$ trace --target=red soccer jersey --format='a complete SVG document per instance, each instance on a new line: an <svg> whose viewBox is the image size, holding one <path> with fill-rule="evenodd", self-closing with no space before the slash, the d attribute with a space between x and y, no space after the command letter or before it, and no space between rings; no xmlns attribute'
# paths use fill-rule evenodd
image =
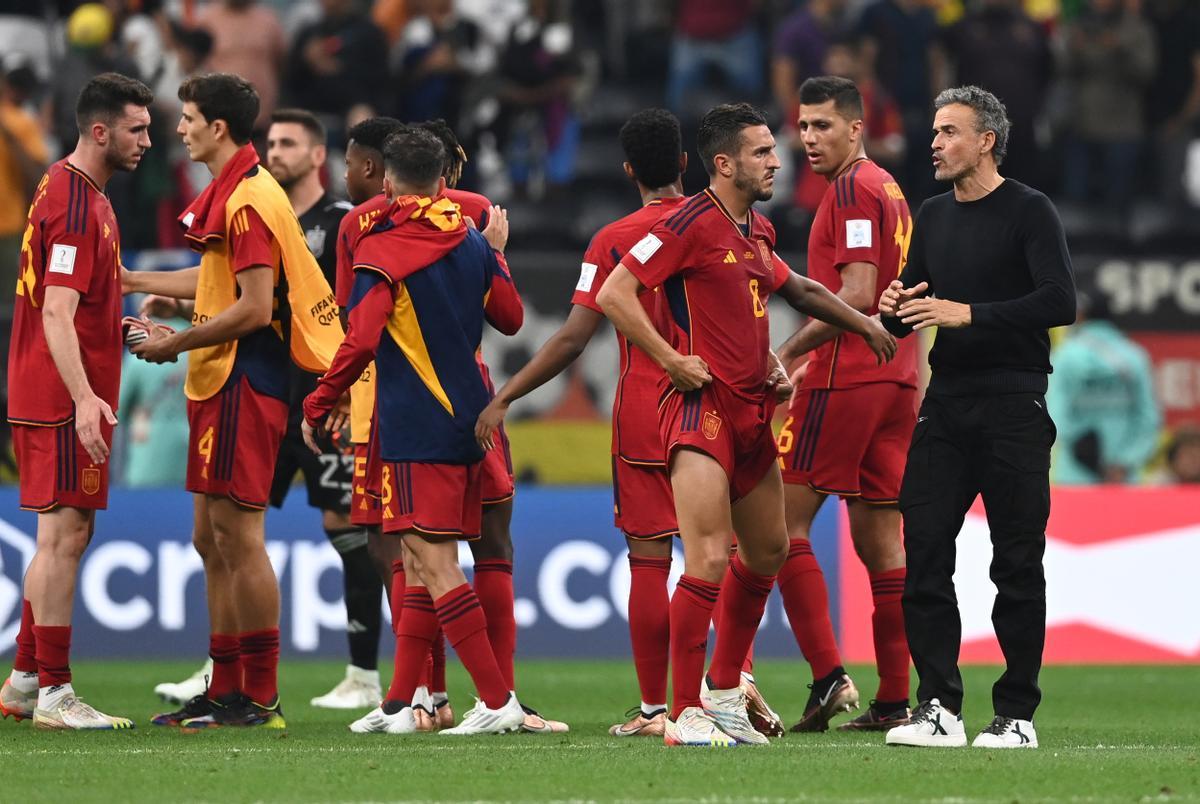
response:
<svg viewBox="0 0 1200 804"><path fill-rule="evenodd" d="M382 212L392 204L385 194L381 193L354 207L343 217L337 234L335 296L339 308L346 309L354 283L354 266L353 250L359 239L371 228Z"/></svg>
<svg viewBox="0 0 1200 804"><path fill-rule="evenodd" d="M618 331L617 335L620 352L619 379L614 401L612 454L634 464L662 465L662 447L656 411L662 369L643 352L634 346ZM608 276L628 251L660 218L679 206L685 198L668 198L653 201L634 212L602 228L593 238L585 254L580 277L571 302L604 314L595 298ZM643 292L639 299L652 320L657 320L658 293L656 289Z"/></svg>
<svg viewBox="0 0 1200 804"><path fill-rule="evenodd" d="M699 355L705 360L713 376L745 398L756 401L764 396L770 349L767 297L785 283L791 271L774 253L775 232L768 220L752 210L745 231L732 217L710 189L686 200L674 214L663 215L646 236L633 246L621 262L647 287L663 286L672 346L682 353Z"/></svg>
<svg viewBox="0 0 1200 804"><path fill-rule="evenodd" d="M488 211L491 206L491 202L486 196L470 191L448 188L445 192L445 196L458 205L462 216L473 221L478 229L482 230L488 223Z"/></svg>
<svg viewBox="0 0 1200 804"><path fill-rule="evenodd" d="M912 217L901 189L890 174L871 161L864 158L852 164L829 185L818 209L810 232L808 252L808 276L836 293L842 288L840 269L851 262L867 262L877 266L876 286L869 314L876 314L879 297L904 266L913 225ZM802 383L803 388L846 388L873 382L891 382L917 387L917 338L900 339L896 356L891 362L879 366L875 355L860 336L844 333L817 348Z"/></svg>
<svg viewBox="0 0 1200 804"><path fill-rule="evenodd" d="M70 287L81 294L74 320L82 362L93 391L113 408L117 408L122 352L119 235L115 216L106 195L88 176L64 159L52 165L41 181L30 209L22 243L9 360L9 422L29 424L52 424L65 422L74 416L74 404L53 362L43 331L42 311L46 286Z"/></svg>

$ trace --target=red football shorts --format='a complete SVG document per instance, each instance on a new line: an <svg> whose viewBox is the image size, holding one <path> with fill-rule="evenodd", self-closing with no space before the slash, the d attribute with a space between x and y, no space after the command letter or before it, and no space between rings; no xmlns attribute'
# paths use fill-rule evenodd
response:
<svg viewBox="0 0 1200 804"><path fill-rule="evenodd" d="M494 435L494 444L492 449L487 451L482 462L482 497L484 505L496 504L512 499L515 489L509 441L503 427L499 427Z"/></svg>
<svg viewBox="0 0 1200 804"><path fill-rule="evenodd" d="M691 448L711 456L721 464L729 480L731 500L736 501L750 492L762 479L778 456L771 424L771 417L775 408L774 396L768 395L753 402L736 395L722 383L715 380L700 389L686 393L671 389L659 408L660 429L668 458L681 448Z"/></svg>
<svg viewBox="0 0 1200 804"><path fill-rule="evenodd" d="M635 540L655 540L675 536L679 533L670 481L666 467L662 465L633 464L613 455L612 470L614 501L614 524L628 537Z"/></svg>
<svg viewBox="0 0 1200 804"><path fill-rule="evenodd" d="M917 389L883 381L846 389L802 389L795 394L779 438L780 461L785 482L807 485L822 493L854 498L877 504L897 503L909 444L917 420Z"/></svg>
<svg viewBox="0 0 1200 804"><path fill-rule="evenodd" d="M381 474L383 532L391 533L415 530L425 535L471 540L479 538L482 509L482 462L467 465L409 462L384 462Z"/></svg>
<svg viewBox="0 0 1200 804"><path fill-rule="evenodd" d="M288 406L284 401L256 392L244 376L226 385L217 395L202 401L188 401L189 443L186 489L194 493L228 497L243 507L261 509L267 507L280 443L287 426Z"/></svg>
<svg viewBox="0 0 1200 804"><path fill-rule="evenodd" d="M372 454L368 444L354 444L354 469L352 483L350 517L351 524L370 527L381 525L382 515L378 494L373 495L369 493L369 472L373 464L369 463L370 459L377 456L377 450ZM374 465L378 471L378 461Z"/></svg>
<svg viewBox="0 0 1200 804"><path fill-rule="evenodd" d="M101 510L107 507L109 479L109 463L94 464L78 437L74 420L55 426L11 424L15 457L19 473L20 508L46 513L60 506L89 510ZM101 431L105 442L111 446L113 427L101 420Z"/></svg>

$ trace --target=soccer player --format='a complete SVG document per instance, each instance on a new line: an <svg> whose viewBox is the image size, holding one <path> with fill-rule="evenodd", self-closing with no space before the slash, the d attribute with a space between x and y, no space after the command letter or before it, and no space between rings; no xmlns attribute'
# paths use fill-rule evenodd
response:
<svg viewBox="0 0 1200 804"><path fill-rule="evenodd" d="M287 425L290 359L308 371L323 371L342 336L333 294L309 249L287 195L260 162L249 140L260 103L256 91L242 78L229 74L209 74L186 79L178 90L184 108L177 129L192 160L204 163L215 179L180 218L188 241L202 255L200 267L178 271L129 274L129 289L175 298L195 298L194 327L169 335L155 334L132 350L152 362L174 361L181 352L190 352L186 383L190 435L187 489L195 494L193 541L204 563L210 620L210 655L215 665L206 694L188 701L181 710L155 717L155 724L200 727L219 725L286 727L276 686L279 651L279 590L265 547L264 517L278 449Z"/></svg>
<svg viewBox="0 0 1200 804"><path fill-rule="evenodd" d="M344 678L329 693L311 700L313 707L340 709L371 708L382 700L377 663L381 618L380 601L382 585L369 554L366 529L351 522L349 515L354 456L329 439L322 439L322 454L314 455L304 443L300 431L303 399L316 387L317 376L292 364L288 428L280 449L271 491L271 505L281 507L297 470L304 474L309 505L321 510L323 529L342 561L350 661ZM336 284L336 236L351 204L328 195L321 183L320 171L326 160L326 129L311 112L299 109L280 109L273 112L267 136L267 166L287 194L301 225L308 245L331 287Z"/></svg>
<svg viewBox="0 0 1200 804"><path fill-rule="evenodd" d="M514 663L517 629L514 610L513 555L511 524L515 487L509 443L503 428L499 427L484 459L482 481L483 508L480 538L469 542L473 558L473 585L488 622L488 634L501 670L511 690L515 691ZM446 161L443 173L447 185L446 196L458 206L463 217L482 231L487 226L492 205L489 199L478 193L456 189L468 157L453 131L444 120L436 119L415 124L439 137L446 151ZM443 637L439 634L434 643L432 674L433 703L438 712L448 716L452 725L445 689L445 654ZM570 731L566 723L544 718L532 708L522 703L527 715L521 731L532 733L560 733ZM482 352L477 352L477 362L490 397L496 392Z"/></svg>
<svg viewBox="0 0 1200 804"><path fill-rule="evenodd" d="M629 720L609 729L611 736L663 736L666 717L669 634L669 602L667 590L673 537L679 535L657 422L658 383L663 371L618 332L620 363L613 413L612 463L615 525L624 533L629 552L631 580L628 608L632 648L641 701ZM638 189L643 207L597 231L587 249L567 320L516 375L503 386L480 416L475 433L485 447L490 447L511 404L562 373L578 358L605 318L595 296L619 260L658 219L683 202L682 173L686 168L678 121L669 111L648 108L633 115L620 129L620 142L626 156L624 171ZM648 290L639 297L648 314L655 316L658 294Z"/></svg>
<svg viewBox="0 0 1200 804"><path fill-rule="evenodd" d="M8 373L8 414L20 478L20 507L38 512L37 549L25 575L21 622L12 672L0 691L0 714L32 720L39 728L83 730L132 728L131 720L100 713L74 694L69 660L73 601L79 561L94 532L96 510L107 508L108 466L122 358L119 230L103 186L117 171L134 171L149 146L151 91L138 80L106 72L86 82L76 103L79 142L70 156L51 165L38 184L22 241Z"/></svg>
<svg viewBox="0 0 1200 804"><path fill-rule="evenodd" d="M411 733L417 730L411 700L438 628L442 627L475 682L480 700L458 727L440 732L451 735L494 733L520 728L526 715L503 677L487 635L487 620L457 561L457 540L478 537L482 505L481 478L483 454L473 438L474 421L489 399L476 359L485 320L509 335L517 331L524 313L503 261L483 236L465 226L458 207L445 196L445 147L431 132L409 127L389 137L384 147L385 185L393 203L354 249L356 281L351 298L348 333L332 366L305 402L305 437L327 422L338 398L355 381L374 356L377 364L377 425L382 461L383 532L401 537L406 553L406 587L398 634L397 662L404 679L394 679L384 704L350 727L357 732ZM506 219L493 210L491 225L506 237Z"/></svg>
<svg viewBox="0 0 1200 804"><path fill-rule="evenodd" d="M826 497L836 494L846 501L852 541L869 574L874 605L872 623L880 686L868 710L841 728L882 730L908 721L909 661L900 600L905 573L897 502L907 443L916 419L916 342L902 342L893 361L881 366L861 341L822 321L811 320L778 352L785 366L815 350L792 402L779 438L790 548L777 580L791 627L814 673L805 713L793 731L825 731L833 714L858 707L858 692L841 664L831 623L825 582L808 540L812 522ZM864 144L862 98L854 82L844 78L827 76L807 79L801 86L798 128L811 168L829 182L809 235L808 276L824 285L857 310L874 316L878 297L902 268L913 222L903 195L894 178L867 157Z"/></svg>
<svg viewBox="0 0 1200 804"><path fill-rule="evenodd" d="M617 265L596 297L602 309L622 333L665 371L658 400L660 430L686 562L669 610L673 698L663 737L667 745L727 746L768 742L749 722L739 674L761 619L768 594L787 553L782 484L770 419L776 402L768 380L775 365L769 352L767 298L777 292L796 309L861 335L881 359L890 359L896 344L878 322L849 307L818 283L793 274L773 251L774 227L752 209L754 201L770 199L779 162L765 117L748 104L716 106L701 119L697 147L711 182L709 187L657 222ZM669 315L668 342L657 329L638 298L640 291L660 286ZM708 628L720 596L715 652L707 679L704 672ZM729 560L733 532L738 534L736 554Z"/></svg>

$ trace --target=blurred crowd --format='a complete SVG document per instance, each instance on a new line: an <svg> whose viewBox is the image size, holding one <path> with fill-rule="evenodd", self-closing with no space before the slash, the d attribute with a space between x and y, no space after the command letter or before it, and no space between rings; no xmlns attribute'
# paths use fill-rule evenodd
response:
<svg viewBox="0 0 1200 804"><path fill-rule="evenodd" d="M1121 213L1140 201L1182 210L1200 199L1200 4L1193 0L513 0L105 0L8 0L0 9L0 283L0 313L7 329L27 200L45 165L71 150L77 136L73 113L76 94L90 76L109 69L141 78L156 91L151 150L136 173L117 176L109 185L127 251L182 246L174 218L208 181L207 170L190 162L174 132L181 106L175 90L186 76L203 71L233 71L252 81L261 96L260 139L275 108L297 106L316 112L331 133L326 185L338 194L345 130L364 117L386 113L404 120L446 119L471 156L461 183L500 202L525 201L551 208L562 198L594 190L580 166L596 136L615 141L615 133L597 124L604 112L661 104L673 109L688 129L710 105L735 98L754 101L771 112L785 159L788 189L774 199L771 215L798 245L826 184L807 170L794 129L798 85L809 76L831 72L853 78L865 95L868 152L897 177L914 208L934 191L929 150L932 99L945 87L972 82L993 91L1006 103L1013 127L1003 173L1098 214ZM1200 435L1183 430L1175 446L1160 443L1161 413L1134 416L1142 442L1121 452L1137 456L1137 466L1115 467L1100 448L1070 447L1065 477L1088 481L1138 478L1155 457L1178 476L1199 479ZM1059 346L1065 362L1103 336L1099 315ZM1153 404L1153 391L1134 382L1125 396L1133 404ZM1122 372L1150 371L1131 357ZM155 398L157 377L138 392Z"/></svg>

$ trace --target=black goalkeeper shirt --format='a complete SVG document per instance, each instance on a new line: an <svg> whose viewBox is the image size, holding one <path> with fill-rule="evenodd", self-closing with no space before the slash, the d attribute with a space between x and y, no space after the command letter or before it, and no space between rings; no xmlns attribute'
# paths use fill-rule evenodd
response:
<svg viewBox="0 0 1200 804"><path fill-rule="evenodd" d="M1052 203L1044 194L1012 179L1007 179L993 191L977 201L957 202L952 191L926 200L917 215L906 265L900 278L906 288L927 281L930 295L970 305L972 322L967 328L939 328L930 356L932 372L929 393L949 395L1031 392L1045 393L1051 366L1048 328L1070 324L1075 320L1075 292L1072 268L1062 224ZM884 325L901 338L913 332L897 318L883 317Z"/></svg>

